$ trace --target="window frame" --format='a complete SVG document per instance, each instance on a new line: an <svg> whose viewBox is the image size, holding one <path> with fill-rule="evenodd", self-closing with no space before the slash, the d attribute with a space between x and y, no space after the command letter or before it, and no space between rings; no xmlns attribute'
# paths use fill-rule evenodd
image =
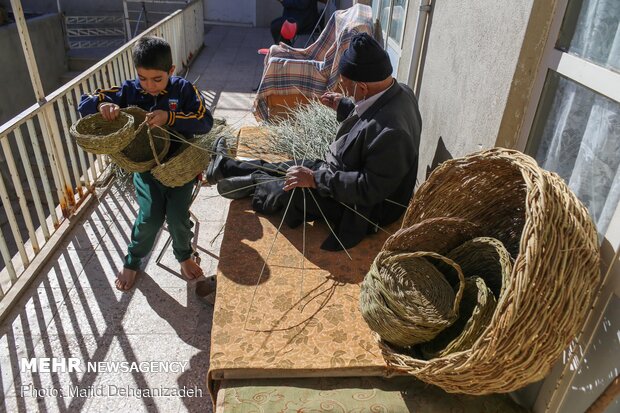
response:
<svg viewBox="0 0 620 413"><path fill-rule="evenodd" d="M528 144L529 136L533 127L536 114L543 90L548 71L552 70L620 104L620 87L613 88L612 85L620 85L620 73L608 69L556 48L556 44L560 33L560 29L570 0L559 0L553 20L549 31L549 35L545 46L537 75L533 86L529 104L526 110L516 149L525 151ZM542 108L543 111L550 108Z"/></svg>
<svg viewBox="0 0 620 413"><path fill-rule="evenodd" d="M543 94L546 79L550 71L554 71L620 104L620 87L612 87L620 84L620 73L608 69L556 48L561 28L570 0L558 0L538 70L515 149L526 152L530 145L530 135L533 129L536 116ZM600 296L596 297L577 343L585 355L588 351L606 310L614 295L620 296L620 205L618 205L606 233L601 250L601 281ZM546 412L558 411L563 405L577 372L568 368L560 361L555 366L543 382L533 407L534 412ZM547 107L541 107L540 111L549 111L551 102L547 102ZM577 362L582 358L577 355Z"/></svg>
<svg viewBox="0 0 620 413"><path fill-rule="evenodd" d="M385 43L383 47L387 49L388 46L399 53L399 57L402 52L402 48L407 20L406 16L407 16L410 0L405 0L403 20L403 24L400 33L400 43L390 37L389 33L391 29L395 4L395 0L388 0L389 6L389 13L386 27L381 27L382 35ZM382 6L383 0L375 0L372 7L373 11L373 20L378 19L381 23L383 9Z"/></svg>

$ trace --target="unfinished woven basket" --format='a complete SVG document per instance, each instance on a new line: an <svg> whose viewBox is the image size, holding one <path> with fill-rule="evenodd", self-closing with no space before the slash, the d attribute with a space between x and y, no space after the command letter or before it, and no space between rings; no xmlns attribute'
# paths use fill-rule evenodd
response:
<svg viewBox="0 0 620 413"><path fill-rule="evenodd" d="M425 220L409 227L403 227L387 239L382 249L395 252L400 251L404 252L429 251L444 255L471 239L479 236L481 230L479 226L471 222L460 218L440 217Z"/></svg>
<svg viewBox="0 0 620 413"><path fill-rule="evenodd" d="M126 113L120 112L119 116L114 120L111 121L104 119L100 113L89 115L80 119L71 126L70 131L71 135L75 138L77 144L88 152L96 154L111 154L119 152L125 148L134 138L134 117Z"/></svg>
<svg viewBox="0 0 620 413"><path fill-rule="evenodd" d="M216 138L223 135L231 135L230 129L226 126L224 121L218 121L208 134L201 135L197 135L192 139L182 144L168 160L164 163L155 167L151 171L152 175L162 184L169 187L178 187L187 183L203 172L210 162L211 152L212 145Z"/></svg>
<svg viewBox="0 0 620 413"><path fill-rule="evenodd" d="M136 132L135 137L129 145L120 152L109 155L115 163L128 172L145 172L150 170L157 165L164 159L167 154L170 147L170 140L168 132L159 128L148 129L147 125L142 125L146 117L147 112L140 108L133 106L121 110L131 115L134 117L134 128ZM149 136L150 132L152 139ZM154 155L155 150L156 156Z"/></svg>
<svg viewBox="0 0 620 413"><path fill-rule="evenodd" d="M480 237L468 241L446 254L446 256L460 265L465 277L478 276L482 278L487 286L493 293L495 298L499 299L503 293L504 288L512 271L512 261L508 252L500 241L489 237Z"/></svg>
<svg viewBox="0 0 620 413"><path fill-rule="evenodd" d="M441 217L428 219L410 227L402 228L388 238L383 246L382 250L396 252L409 252L426 251L433 252L447 257L448 253L467 241L480 235L481 230L479 226L466 220L458 218L447 218ZM450 265L446 265L439 261L436 265L446 278L452 287L456 287L460 281L456 272L450 269Z"/></svg>
<svg viewBox="0 0 620 413"><path fill-rule="evenodd" d="M360 299L360 307L362 315L371 329L380 335L383 340L402 347L406 347L431 340L458 318L458 310L464 287L463 275L457 264L434 252L392 253L383 250L375 259L361 286ZM456 294L443 275L429 258L442 261L453 267L462 281Z"/></svg>
<svg viewBox="0 0 620 413"><path fill-rule="evenodd" d="M421 346L422 354L428 359L436 357L443 357L453 353L469 349L490 323L492 317L496 306L496 299L481 277L471 277L465 279L465 286L463 296L459 309L459 317L453 324L444 330L433 340Z"/></svg>
<svg viewBox="0 0 620 413"><path fill-rule="evenodd" d="M384 342L380 343L389 366L414 375L424 381L438 386L449 392L476 394L513 391L543 378L580 329L599 281L599 258L597 233L586 209L558 176L540 168L532 158L516 151L497 148L445 162L433 172L412 198L404 219L403 227L409 227L429 218L440 217L457 217L476 223L483 229L484 235L499 239L511 254L515 261L490 324L468 350L425 361L406 355Z"/></svg>

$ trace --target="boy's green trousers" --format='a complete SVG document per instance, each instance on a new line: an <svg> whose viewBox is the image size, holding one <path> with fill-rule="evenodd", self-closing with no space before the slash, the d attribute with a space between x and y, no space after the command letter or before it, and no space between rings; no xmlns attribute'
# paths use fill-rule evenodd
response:
<svg viewBox="0 0 620 413"><path fill-rule="evenodd" d="M168 229L172 238L174 256L180 263L190 258L192 254L191 241L193 234L191 230L193 224L190 220L189 211L193 189L197 181L193 180L180 187L172 188L165 186L156 180L149 171L144 173L134 173L133 179L139 207L139 212L132 231L131 241L128 247L128 253L125 257L124 267L133 270L139 270L142 259L149 254L154 244L157 235L166 219L168 224Z"/></svg>

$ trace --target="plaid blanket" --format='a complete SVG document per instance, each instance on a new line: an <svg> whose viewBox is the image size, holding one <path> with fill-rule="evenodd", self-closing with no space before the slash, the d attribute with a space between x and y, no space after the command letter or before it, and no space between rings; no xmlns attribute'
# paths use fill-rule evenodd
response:
<svg viewBox="0 0 620 413"><path fill-rule="evenodd" d="M350 41L354 35L363 32L373 34L372 15L372 9L367 5L357 4L348 9L336 11L332 16L316 42L304 49L293 48L283 43L271 46L265 58L265 66L261 83L254 101L253 112L257 120L267 120L269 115L267 97L271 95L279 95L302 94L308 98L315 98L327 91L336 89L339 79L338 65L340 58L349 45Z"/></svg>

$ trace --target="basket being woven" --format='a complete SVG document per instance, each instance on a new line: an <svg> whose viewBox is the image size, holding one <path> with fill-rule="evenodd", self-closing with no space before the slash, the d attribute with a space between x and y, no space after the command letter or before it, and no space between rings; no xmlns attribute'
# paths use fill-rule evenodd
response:
<svg viewBox="0 0 620 413"><path fill-rule="evenodd" d="M125 148L134 138L134 117L126 113L120 112L119 116L114 120L111 121L104 119L100 113L89 115L80 119L71 126L70 131L71 135L75 138L77 144L88 152L96 154L111 154L119 152Z"/></svg>
<svg viewBox="0 0 620 413"><path fill-rule="evenodd" d="M471 346L486 328L490 322L496 307L496 299L481 277L474 277L465 278L465 286L462 300L459 309L459 317L453 324L444 330L433 340L421 346L422 353L426 358L443 357L451 353L468 350Z"/></svg>
<svg viewBox="0 0 620 413"><path fill-rule="evenodd" d="M497 148L445 162L433 172L412 198L403 222L405 228L434 217L456 217L476 223L483 229L483 235L496 238L502 242L515 260L511 273L507 280L490 324L468 350L429 360L416 359L381 341L380 346L389 365L451 392L478 394L513 391L543 378L580 329L599 280L599 258L597 233L586 209L558 176L540 168L532 158L516 151Z"/></svg>
<svg viewBox="0 0 620 413"><path fill-rule="evenodd" d="M146 125L143 125L147 112L140 108L133 106L121 110L133 116L134 120L135 137L129 145L120 152L109 155L113 161L127 172L145 172L150 170L163 160L167 154L170 147L170 140L168 132L160 128L149 129Z"/></svg>
<svg viewBox="0 0 620 413"><path fill-rule="evenodd" d="M234 137L226 125L224 121L217 121L209 133L202 135L196 135L193 139L185 141L166 162L153 168L150 172L159 182L168 187L178 187L183 185L190 181L200 174L208 165L210 161L212 145L216 138L223 135L227 136L227 142Z"/></svg>
<svg viewBox="0 0 620 413"><path fill-rule="evenodd" d="M463 275L457 264L434 252L392 253L383 250L375 259L361 286L360 299L360 307L362 315L371 329L380 335L383 340L402 347L406 347L431 340L439 333L454 322L458 317L458 310L463 292L464 282L460 285L456 294L443 275L436 268L430 259L440 260L453 267L463 282Z"/></svg>

